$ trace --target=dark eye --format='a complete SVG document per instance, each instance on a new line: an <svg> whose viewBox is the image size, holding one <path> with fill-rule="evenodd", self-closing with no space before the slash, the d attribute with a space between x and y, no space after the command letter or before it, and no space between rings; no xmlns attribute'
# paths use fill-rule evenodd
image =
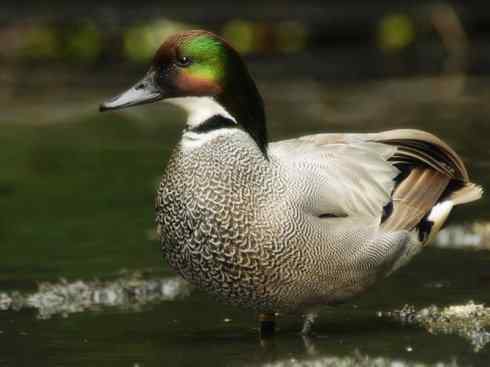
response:
<svg viewBox="0 0 490 367"><path fill-rule="evenodd" d="M185 67L189 66L192 62L192 61L189 57L185 56L178 56L176 60L176 64L180 67Z"/></svg>

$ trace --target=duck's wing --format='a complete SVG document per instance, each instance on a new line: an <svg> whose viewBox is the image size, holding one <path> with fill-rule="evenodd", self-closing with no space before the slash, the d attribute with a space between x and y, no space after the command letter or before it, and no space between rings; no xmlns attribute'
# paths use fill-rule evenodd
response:
<svg viewBox="0 0 490 367"><path fill-rule="evenodd" d="M388 162L388 158L395 153L395 148L391 146L360 141L357 136L347 135L342 136L321 134L283 141L271 144L269 153L273 159L277 160L284 170L291 186L290 194L301 204L303 209L310 213L319 217L362 217L368 220L380 219L383 208L390 200L391 193L395 185L395 178L401 173L396 167Z"/></svg>
<svg viewBox="0 0 490 367"><path fill-rule="evenodd" d="M483 191L477 186L469 183L466 169L461 159L450 147L434 135L418 130L393 130L375 134L317 134L270 144L270 155L286 168L296 191L300 188L304 207L312 213L319 216L350 217L362 218L367 222L376 222L387 231L410 230L420 224L422 220L441 199L450 198L454 205L478 199Z"/></svg>

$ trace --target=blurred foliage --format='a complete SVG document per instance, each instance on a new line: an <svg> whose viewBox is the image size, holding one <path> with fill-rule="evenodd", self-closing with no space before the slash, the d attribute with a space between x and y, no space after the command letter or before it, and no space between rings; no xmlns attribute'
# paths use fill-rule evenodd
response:
<svg viewBox="0 0 490 367"><path fill-rule="evenodd" d="M298 52L307 47L308 31L304 24L298 22L292 21L288 21L279 23L278 28L278 47L281 51L286 52Z"/></svg>
<svg viewBox="0 0 490 367"><path fill-rule="evenodd" d="M394 73L412 68L421 71L420 65L430 72L439 70L449 74L464 73L469 62L470 44L461 16L462 10L444 2L435 4L417 5L401 9L397 7L397 12L379 11L363 15L343 14L341 21L319 22L311 21L300 14L278 15L274 19L226 16L211 21L204 13L200 19L206 23L194 25L155 15L145 18L136 16L124 22L114 13L112 19L63 18L63 14L45 18L32 18L0 24L0 63L16 66L26 63L48 63L55 61L72 65L111 65L125 63L147 63L155 51L168 36L183 29L202 28L216 31L232 44L240 53L257 55L304 54L305 50L314 51L329 49L334 59L338 54L334 48L351 47L362 49L373 47L381 53L375 53L370 66L358 67L372 70L379 67ZM348 68L345 63L340 62L344 70ZM409 49L410 54L400 52ZM411 47L416 44L423 47Z"/></svg>
<svg viewBox="0 0 490 367"><path fill-rule="evenodd" d="M101 33L93 23L86 22L75 27L69 36L67 40L65 51L67 57L74 60L77 60L83 63L92 63L96 61L102 50L103 46Z"/></svg>
<svg viewBox="0 0 490 367"><path fill-rule="evenodd" d="M48 61L55 60L75 62L81 64L92 64L98 60L102 54L108 53L111 58L121 59L136 63L142 63L147 62L165 39L176 32L197 27L189 24L174 21L164 18L160 18L151 22L134 24L125 30L116 29L109 32L103 30L97 23L90 21L83 21L72 24L47 22L11 24L0 29L0 41L7 40L5 48L0 51L0 56L3 61ZM226 39L240 52L245 54L252 53L258 54L274 52L285 53L298 52L306 48L309 35L305 24L295 21L287 21L272 23L256 22L238 19L232 19L224 23L220 33ZM122 48L115 47L117 40L122 44Z"/></svg>
<svg viewBox="0 0 490 367"><path fill-rule="evenodd" d="M222 33L224 38L230 42L239 52L243 53L247 53L251 52L254 48L255 38L253 23L251 22L236 19L228 22L223 26Z"/></svg>
<svg viewBox="0 0 490 367"><path fill-rule="evenodd" d="M262 53L277 52L284 53L301 51L307 46L308 34L305 24L295 21L285 21L272 24L266 24L262 22L255 22L234 19L225 23L222 29L222 36L226 39L241 53Z"/></svg>
<svg viewBox="0 0 490 367"><path fill-rule="evenodd" d="M381 19L378 29L378 44L380 48L386 51L396 51L405 48L414 42L415 38L415 27L410 17L404 14L388 14Z"/></svg>
<svg viewBox="0 0 490 367"><path fill-rule="evenodd" d="M4 60L25 61L35 61L70 60L77 63L83 64L95 62L101 53L104 46L101 32L94 23L88 22L84 22L73 24L62 24L39 22L41 23L26 23L16 24L0 29L0 40L9 40L5 45L4 49L0 53Z"/></svg>
<svg viewBox="0 0 490 367"><path fill-rule="evenodd" d="M162 41L174 33L189 27L186 24L172 21L165 19L160 19L154 22L142 25L135 25L123 34L124 42L124 48L125 54L132 62L145 62L152 57L156 49L161 45Z"/></svg>
<svg viewBox="0 0 490 367"><path fill-rule="evenodd" d="M21 27L19 30L23 36L19 46L18 54L22 57L34 59L41 59L45 58L50 59L55 58L59 53L61 48L60 45L60 40L54 27L50 25L36 24L37 25L28 26L23 29Z"/></svg>

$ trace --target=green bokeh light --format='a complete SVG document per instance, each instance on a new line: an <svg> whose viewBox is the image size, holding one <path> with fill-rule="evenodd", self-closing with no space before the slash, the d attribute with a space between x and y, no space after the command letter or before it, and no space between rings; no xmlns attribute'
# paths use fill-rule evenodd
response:
<svg viewBox="0 0 490 367"><path fill-rule="evenodd" d="M165 39L173 34L186 28L186 25L182 23L178 23L163 19L149 24L133 26L124 34L124 48L125 54L131 61L143 63L150 59Z"/></svg>
<svg viewBox="0 0 490 367"><path fill-rule="evenodd" d="M283 52L291 53L300 51L305 48L307 41L308 36L308 32L304 24L299 22L289 21L279 23L277 31L277 45L279 49Z"/></svg>
<svg viewBox="0 0 490 367"><path fill-rule="evenodd" d="M51 59L59 56L60 46L59 37L58 39L56 31L53 26L39 24L31 26L23 35L23 41L19 51L19 56L24 58L35 59Z"/></svg>
<svg viewBox="0 0 490 367"><path fill-rule="evenodd" d="M390 14L383 17L380 22L378 29L378 46L385 51L398 51L410 45L415 40L415 28L413 22L407 15L401 14Z"/></svg>
<svg viewBox="0 0 490 367"><path fill-rule="evenodd" d="M255 37L254 24L250 22L242 20L235 19L228 22L223 26L222 32L223 36L238 52L243 53L249 53L254 51L255 47Z"/></svg>
<svg viewBox="0 0 490 367"><path fill-rule="evenodd" d="M75 31L69 36L65 50L67 58L77 59L75 60L86 63L91 63L95 61L99 55L103 47L101 34L97 29L93 23L84 23L77 27Z"/></svg>

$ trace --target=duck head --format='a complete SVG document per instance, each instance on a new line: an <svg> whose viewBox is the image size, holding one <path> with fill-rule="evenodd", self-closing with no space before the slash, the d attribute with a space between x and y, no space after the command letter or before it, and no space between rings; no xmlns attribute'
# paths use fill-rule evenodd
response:
<svg viewBox="0 0 490 367"><path fill-rule="evenodd" d="M222 124L244 128L265 154L267 139L263 102L254 82L238 52L225 41L213 33L200 30L195 30L175 34L165 41L157 51L146 75L130 89L100 105L100 111L120 109L143 104L156 102L161 100L175 104L188 111L187 129L201 129L207 124L209 129L217 125L208 123L218 117Z"/></svg>

